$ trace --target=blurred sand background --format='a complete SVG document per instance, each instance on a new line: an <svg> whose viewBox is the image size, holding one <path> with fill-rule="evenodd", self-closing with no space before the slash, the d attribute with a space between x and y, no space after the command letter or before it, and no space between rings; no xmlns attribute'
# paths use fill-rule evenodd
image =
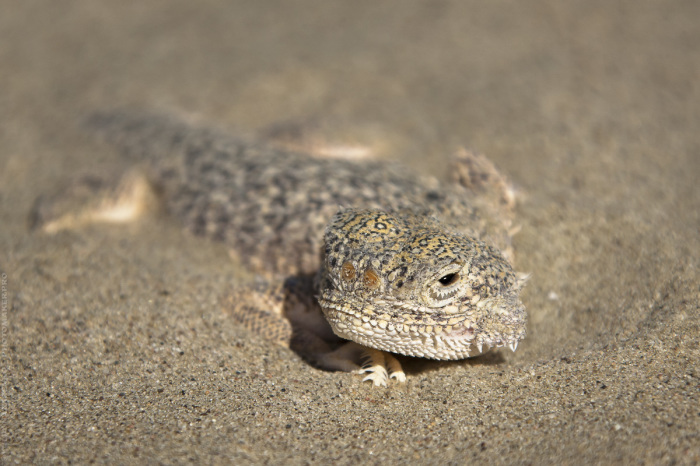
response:
<svg viewBox="0 0 700 466"><path fill-rule="evenodd" d="M696 464L700 461L700 185L700 2L404 1L73 1L0 1L0 271L6 275L7 306L2 311L2 463L326 463L581 464L599 463ZM447 154L463 145L489 155L522 192L517 218L523 229L515 239L517 269L532 274L523 298L530 315L529 334L516 353L501 351L463 362L407 361L409 382L379 390L350 374L324 372L234 325L218 308L218 294L230 283L251 275L229 259L225 247L183 234L174 219L163 216L120 227L97 226L50 236L28 232L27 217L35 198L85 171L123 169L126 161L80 129L80 119L93 110L129 106L180 113L248 133L288 122L323 121L321 137L377 145L382 157L398 159L417 170L445 178Z"/></svg>

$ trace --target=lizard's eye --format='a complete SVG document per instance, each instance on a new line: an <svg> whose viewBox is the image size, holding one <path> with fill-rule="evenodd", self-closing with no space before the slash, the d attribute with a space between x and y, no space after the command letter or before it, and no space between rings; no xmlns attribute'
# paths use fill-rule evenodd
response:
<svg viewBox="0 0 700 466"><path fill-rule="evenodd" d="M455 272L456 273L450 273L443 276L438 280L441 285L445 286L449 286L455 283L459 278L459 273Z"/></svg>
<svg viewBox="0 0 700 466"><path fill-rule="evenodd" d="M463 281L463 272L465 272L465 266L463 262L455 262L446 266L436 273L432 279L426 283L426 288L423 295L424 302L429 306L435 308L443 307L453 302L465 294L468 288Z"/></svg>

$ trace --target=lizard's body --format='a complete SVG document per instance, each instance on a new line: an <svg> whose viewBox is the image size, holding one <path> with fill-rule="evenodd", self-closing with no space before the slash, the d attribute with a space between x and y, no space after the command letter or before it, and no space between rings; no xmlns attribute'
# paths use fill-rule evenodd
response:
<svg viewBox="0 0 700 466"><path fill-rule="evenodd" d="M167 210L181 220L190 232L225 242L243 263L268 280L251 287L236 287L223 302L227 312L253 330L286 344L317 364L328 369L356 370L349 349L337 346L331 331L371 349L439 359L459 359L480 353L483 346L516 346L525 333L525 311L517 296L521 285L509 264L512 199L502 178L487 160L463 151L455 160L453 183L445 185L432 178L415 176L398 167L381 162L318 158L256 142L248 142L218 131L190 125L169 117L115 112L93 116L89 125L144 165L147 179L154 185ZM405 379L395 359L370 349L370 379L377 384L386 383L386 366L397 379ZM37 216L47 232L57 228L56 212L41 208Z"/></svg>

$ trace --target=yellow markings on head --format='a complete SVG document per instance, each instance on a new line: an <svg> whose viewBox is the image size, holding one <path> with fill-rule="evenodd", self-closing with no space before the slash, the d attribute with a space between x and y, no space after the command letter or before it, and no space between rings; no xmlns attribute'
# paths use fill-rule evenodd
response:
<svg viewBox="0 0 700 466"><path fill-rule="evenodd" d="M336 221L344 232L346 237L364 242L370 242L372 243L384 241L387 237L395 237L399 235L402 229L401 226L397 226L397 221L396 217L385 212L369 211L349 211L340 214Z"/></svg>

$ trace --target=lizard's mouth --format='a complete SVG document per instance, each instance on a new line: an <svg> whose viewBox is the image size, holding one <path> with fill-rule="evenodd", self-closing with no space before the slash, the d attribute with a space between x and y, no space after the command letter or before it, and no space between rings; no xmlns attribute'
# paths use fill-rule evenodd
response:
<svg viewBox="0 0 700 466"><path fill-rule="evenodd" d="M498 319L494 322L471 321L463 315L440 321L421 321L418 317L421 313L416 309L412 309L413 313L405 313L408 309L403 309L404 314L399 318L365 308L357 309L345 302L320 298L319 302L328 321L336 335L372 348L405 355L444 360L462 359L480 355L493 348L507 347L514 351L525 334L524 311L513 316L504 316L503 320Z"/></svg>

